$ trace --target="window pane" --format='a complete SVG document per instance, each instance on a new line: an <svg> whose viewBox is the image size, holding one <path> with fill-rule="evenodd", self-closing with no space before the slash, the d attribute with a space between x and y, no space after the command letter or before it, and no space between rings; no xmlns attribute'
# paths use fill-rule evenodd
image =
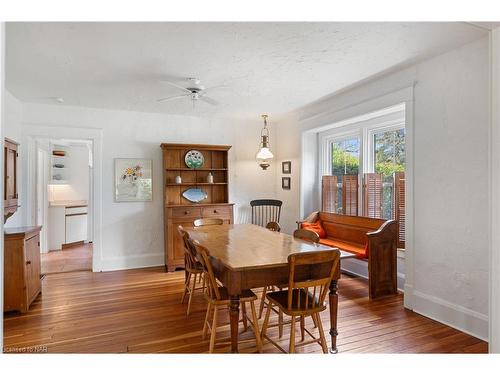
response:
<svg viewBox="0 0 500 375"><path fill-rule="evenodd" d="M351 138L348 139L332 142L332 174L340 176L347 174L359 174L359 163L360 143L358 138Z"/></svg>
<svg viewBox="0 0 500 375"><path fill-rule="evenodd" d="M338 183L337 196L337 213L341 214L344 213L343 204L343 175L359 175L360 140L356 137L354 137L332 142L332 161L332 175L337 176ZM352 203L356 205L356 203L350 202Z"/></svg>
<svg viewBox="0 0 500 375"><path fill-rule="evenodd" d="M383 196L382 217L386 219L393 219L393 204L394 200L393 191L393 176L394 172L405 172L405 129L399 129L378 133L374 135L374 148L375 172L383 175Z"/></svg>

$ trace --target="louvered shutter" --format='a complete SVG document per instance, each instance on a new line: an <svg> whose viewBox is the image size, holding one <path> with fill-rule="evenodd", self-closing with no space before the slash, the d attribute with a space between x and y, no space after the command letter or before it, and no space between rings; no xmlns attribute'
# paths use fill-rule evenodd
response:
<svg viewBox="0 0 500 375"><path fill-rule="evenodd" d="M358 174L354 175L343 175L342 188L343 214L345 215L358 216Z"/></svg>
<svg viewBox="0 0 500 375"><path fill-rule="evenodd" d="M322 177L322 211L327 212L336 213L337 205L337 176L330 176L326 175Z"/></svg>
<svg viewBox="0 0 500 375"><path fill-rule="evenodd" d="M398 221L399 226L398 243L398 248L405 248L405 172L395 172L394 175L394 219Z"/></svg>
<svg viewBox="0 0 500 375"><path fill-rule="evenodd" d="M376 218L382 218L382 210L383 188L383 178L381 174L375 173L364 173L363 190L363 215L367 217Z"/></svg>

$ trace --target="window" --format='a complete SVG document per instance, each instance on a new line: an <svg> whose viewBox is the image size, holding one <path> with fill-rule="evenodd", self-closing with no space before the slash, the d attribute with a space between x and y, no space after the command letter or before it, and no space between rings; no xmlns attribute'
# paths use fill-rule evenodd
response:
<svg viewBox="0 0 500 375"><path fill-rule="evenodd" d="M339 214L364 216L387 219L396 219L399 223L399 247L404 247L405 191L405 146L404 105L388 111L382 115L374 115L371 119L355 122L327 131L320 135L323 145L321 160L325 161L322 173L322 210Z"/></svg>
<svg viewBox="0 0 500 375"><path fill-rule="evenodd" d="M394 218L394 173L399 172L405 173L405 128L400 129L384 131L373 134L374 154L373 156L374 160L375 173L379 174L382 179L382 203L381 218L390 219Z"/></svg>

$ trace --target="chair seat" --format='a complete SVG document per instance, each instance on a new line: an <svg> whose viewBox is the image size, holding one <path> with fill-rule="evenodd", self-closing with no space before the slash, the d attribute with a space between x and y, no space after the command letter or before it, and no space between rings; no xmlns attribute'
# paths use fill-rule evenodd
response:
<svg viewBox="0 0 500 375"><path fill-rule="evenodd" d="M357 258L364 259L368 258L367 253L366 245L355 243L341 241L331 238L321 238L320 243L328 246L335 247L348 252L356 254Z"/></svg>
<svg viewBox="0 0 500 375"><path fill-rule="evenodd" d="M230 301L229 294L226 287L220 286L218 288L221 298L219 301L214 298L210 299L207 294L206 296L211 300L212 303L219 304L229 304ZM241 295L240 296L240 302L248 302L257 300L257 295L250 290L243 290Z"/></svg>
<svg viewBox="0 0 500 375"><path fill-rule="evenodd" d="M272 292L267 293L266 297L274 304L276 304L285 314L290 315L306 315L322 311L326 309L326 304L320 305L318 303L318 298L314 299L312 293L309 293L307 307L305 304L307 295L304 290L300 290L300 295L297 291L294 291L292 299L292 308L288 310L288 290L284 290L280 291ZM313 308L313 301L315 305ZM300 306L298 305L300 300Z"/></svg>

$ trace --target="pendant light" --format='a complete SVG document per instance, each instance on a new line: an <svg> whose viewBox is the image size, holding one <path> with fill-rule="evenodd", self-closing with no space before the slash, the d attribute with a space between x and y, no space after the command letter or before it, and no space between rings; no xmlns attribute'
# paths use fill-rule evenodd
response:
<svg viewBox="0 0 500 375"><path fill-rule="evenodd" d="M270 150L269 145L269 131L267 127L267 121L268 115L264 114L260 116L264 119L264 126L261 132L261 139L258 152L256 154L256 160L260 167L265 170L269 167L272 160L274 156Z"/></svg>

